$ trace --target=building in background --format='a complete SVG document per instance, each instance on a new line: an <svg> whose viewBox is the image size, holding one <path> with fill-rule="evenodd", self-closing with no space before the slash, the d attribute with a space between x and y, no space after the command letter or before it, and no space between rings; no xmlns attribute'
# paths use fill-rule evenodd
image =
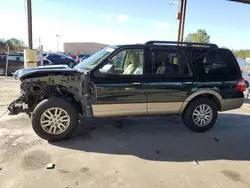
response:
<svg viewBox="0 0 250 188"><path fill-rule="evenodd" d="M107 44L96 43L92 42L88 42L70 43L66 42L68 43L64 43L64 53L77 54L75 53L87 54L91 54L91 55L108 46Z"/></svg>

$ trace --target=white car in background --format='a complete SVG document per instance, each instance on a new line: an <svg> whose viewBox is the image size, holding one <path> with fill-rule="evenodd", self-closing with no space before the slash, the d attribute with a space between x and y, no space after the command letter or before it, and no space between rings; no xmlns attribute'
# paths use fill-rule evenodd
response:
<svg viewBox="0 0 250 188"><path fill-rule="evenodd" d="M240 68L242 72L242 76L247 82L247 87L245 93L246 98L250 97L249 96L250 90L250 71L249 73L250 64L243 58L236 58L240 67Z"/></svg>

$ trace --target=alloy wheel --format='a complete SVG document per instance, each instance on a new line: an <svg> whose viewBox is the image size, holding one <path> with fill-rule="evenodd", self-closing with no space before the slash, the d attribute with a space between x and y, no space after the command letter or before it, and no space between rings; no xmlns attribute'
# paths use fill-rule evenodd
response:
<svg viewBox="0 0 250 188"><path fill-rule="evenodd" d="M58 108L54 107L56 108L51 108L45 111L42 115L40 119L40 123L44 131L50 134L54 134L55 135L63 133L69 126L70 124L70 117L68 113L64 110L62 108Z"/></svg>
<svg viewBox="0 0 250 188"><path fill-rule="evenodd" d="M204 127L210 123L213 117L213 111L211 107L209 105L205 104L202 104L195 108L195 110L193 112L192 117L193 121L196 125L200 127Z"/></svg>
<svg viewBox="0 0 250 188"><path fill-rule="evenodd" d="M1 76L5 75L5 71L4 68L0 68L0 76Z"/></svg>

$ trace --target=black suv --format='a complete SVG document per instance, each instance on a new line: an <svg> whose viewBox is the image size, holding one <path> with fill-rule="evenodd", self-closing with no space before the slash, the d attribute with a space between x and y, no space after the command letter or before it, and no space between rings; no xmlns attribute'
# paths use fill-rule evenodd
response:
<svg viewBox="0 0 250 188"><path fill-rule="evenodd" d="M27 69L21 69L15 73L14 77L21 80L21 96L8 107L10 114L17 114L23 111L31 116L33 129L42 138L48 140L61 140L69 137L78 126L79 113L86 117L131 116L145 116L177 114L182 116L184 124L190 129L197 132L203 132L213 127L217 119L218 111L222 111L240 108L244 101L245 82L242 78L241 71L235 58L230 50L219 48L214 44L168 42L164 41L150 41L145 44L110 46L96 53L72 69L66 66L52 66Z"/></svg>

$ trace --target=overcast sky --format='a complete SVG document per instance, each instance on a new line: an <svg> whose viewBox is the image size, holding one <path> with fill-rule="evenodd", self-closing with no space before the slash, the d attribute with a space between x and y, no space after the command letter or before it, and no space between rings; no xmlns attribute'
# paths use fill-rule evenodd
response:
<svg viewBox="0 0 250 188"><path fill-rule="evenodd" d="M114 0L32 0L33 16L33 36L35 48L38 44L38 38L41 38L43 44L45 49L56 50L56 34L61 35L60 40L60 48L61 50L64 42L99 42L109 44L143 43L149 40L177 40L177 34L178 22L175 17L179 6L176 4L169 6L170 0L125 0L127 1ZM198 29L206 29L211 38L211 42L217 43L218 45L236 49L245 48L250 48L250 5L235 3L224 0L188 0L185 35ZM24 0L1 0L0 5L1 26L0 31L0 38L9 38L13 37L24 40L27 45L27 40L26 5Z"/></svg>

